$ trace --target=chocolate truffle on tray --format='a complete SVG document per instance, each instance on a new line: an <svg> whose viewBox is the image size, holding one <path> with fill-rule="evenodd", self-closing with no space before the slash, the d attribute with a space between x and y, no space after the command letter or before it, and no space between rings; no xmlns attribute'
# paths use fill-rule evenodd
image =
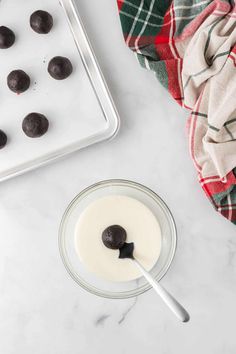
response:
<svg viewBox="0 0 236 354"><path fill-rule="evenodd" d="M48 66L48 71L49 73L54 79L59 80L63 80L69 77L73 71L73 67L69 59L65 57L59 56L55 56L57 57L52 58L49 63Z"/></svg>
<svg viewBox="0 0 236 354"><path fill-rule="evenodd" d="M15 40L15 35L13 31L7 27L3 26L0 26L0 49L7 49L11 47L14 44Z"/></svg>
<svg viewBox="0 0 236 354"><path fill-rule="evenodd" d="M30 20L30 25L33 30L37 33L42 34L48 34L51 30L53 26L53 17L48 12L41 10L37 10L31 15Z"/></svg>
<svg viewBox="0 0 236 354"><path fill-rule="evenodd" d="M34 112L32 112L25 117L22 123L22 129L27 136L31 138L35 138L40 137L46 133L48 131L49 123L48 119L42 114Z"/></svg>
<svg viewBox="0 0 236 354"><path fill-rule="evenodd" d="M1 129L0 131L0 149L4 148L7 143L7 136Z"/></svg>
<svg viewBox="0 0 236 354"><path fill-rule="evenodd" d="M8 75L7 80L7 84L10 90L14 92L19 94L24 92L29 88L30 84L30 77L22 70L14 70Z"/></svg>

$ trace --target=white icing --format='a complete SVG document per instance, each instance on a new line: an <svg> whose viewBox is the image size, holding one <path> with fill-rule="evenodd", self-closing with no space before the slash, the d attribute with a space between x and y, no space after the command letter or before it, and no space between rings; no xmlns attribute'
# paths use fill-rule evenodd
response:
<svg viewBox="0 0 236 354"><path fill-rule="evenodd" d="M102 241L102 233L107 227L115 224L123 227L127 233L127 242L134 242L135 246L134 255L148 271L155 265L160 254L161 246L161 232L159 224L156 218L149 208L139 201L130 197L114 195L105 197L97 200L88 206L81 215L76 226L75 237L75 246L80 259L86 268L98 276L113 281L128 281L140 277L140 273L131 260L128 259L122 260L118 258L119 250L112 250L105 247Z"/></svg>

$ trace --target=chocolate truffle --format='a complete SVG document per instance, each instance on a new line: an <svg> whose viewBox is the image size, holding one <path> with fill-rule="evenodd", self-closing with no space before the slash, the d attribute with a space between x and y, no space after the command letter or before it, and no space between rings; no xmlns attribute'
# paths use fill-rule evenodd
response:
<svg viewBox="0 0 236 354"><path fill-rule="evenodd" d="M7 136L1 129L0 131L0 149L2 149L7 143Z"/></svg>
<svg viewBox="0 0 236 354"><path fill-rule="evenodd" d="M57 56L53 58L52 58L49 63L48 66L48 71L49 73L54 79L59 80L63 80L70 76L73 70L73 67L69 59L65 57Z"/></svg>
<svg viewBox="0 0 236 354"><path fill-rule="evenodd" d="M114 249L120 249L124 244L126 240L127 235L125 229L118 225L112 225L105 229L102 234L102 240L104 244L107 248Z"/></svg>
<svg viewBox="0 0 236 354"><path fill-rule="evenodd" d="M30 77L22 70L14 70L8 75L7 79L7 83L10 90L14 92L19 94L24 92L29 88L30 84Z"/></svg>
<svg viewBox="0 0 236 354"><path fill-rule="evenodd" d="M22 123L22 128L24 132L28 137L35 138L40 137L46 133L48 129L49 125L48 119L43 115L38 113L33 112L33 113L28 114L24 119Z"/></svg>
<svg viewBox="0 0 236 354"><path fill-rule="evenodd" d="M33 13L30 18L30 25L32 29L36 32L40 34L46 34L50 32L53 26L53 18L48 12L40 10L38 10Z"/></svg>
<svg viewBox="0 0 236 354"><path fill-rule="evenodd" d="M14 44L15 40L15 36L14 32L10 29L4 26L0 26L0 49L5 49L9 48Z"/></svg>

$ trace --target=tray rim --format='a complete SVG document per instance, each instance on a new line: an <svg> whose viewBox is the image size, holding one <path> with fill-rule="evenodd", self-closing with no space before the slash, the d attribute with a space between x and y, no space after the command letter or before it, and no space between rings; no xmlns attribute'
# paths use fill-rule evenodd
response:
<svg viewBox="0 0 236 354"><path fill-rule="evenodd" d="M102 72L91 44L84 25L80 16L77 6L73 0L59 0L59 3L62 7L80 56L94 92L103 113L106 123L106 127L100 131L85 138L81 139L76 142L67 145L59 149L54 150L37 158L18 165L0 173L0 182L10 179L54 162L82 149L100 142L113 139L118 133L120 126L120 118L108 86ZM75 34L75 30L72 24L72 20L76 23L81 39L81 43ZM96 85L94 82L95 79L94 75L96 75ZM100 84L100 90L99 92L98 86ZM103 92L104 97L100 96Z"/></svg>

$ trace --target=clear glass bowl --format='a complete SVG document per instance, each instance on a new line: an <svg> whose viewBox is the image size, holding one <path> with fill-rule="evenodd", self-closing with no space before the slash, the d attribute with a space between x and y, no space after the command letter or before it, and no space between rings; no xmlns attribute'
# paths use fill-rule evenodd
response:
<svg viewBox="0 0 236 354"><path fill-rule="evenodd" d="M158 219L162 232L162 245L161 254L151 272L155 279L159 281L165 274L170 266L174 256L176 248L177 236L175 223L172 214L162 199L151 190L144 186L135 182L124 180L109 180L102 181L87 188L77 195L67 208L62 219L59 232L59 246L61 257L66 268L71 277L84 289L98 296L115 299L121 299L133 297L141 294L150 289L149 283L142 277L132 281L124 282L110 282L99 278L88 271L80 261L75 249L75 229L78 219L85 208L92 202L99 198L111 195L123 195L135 198L146 205Z"/></svg>

